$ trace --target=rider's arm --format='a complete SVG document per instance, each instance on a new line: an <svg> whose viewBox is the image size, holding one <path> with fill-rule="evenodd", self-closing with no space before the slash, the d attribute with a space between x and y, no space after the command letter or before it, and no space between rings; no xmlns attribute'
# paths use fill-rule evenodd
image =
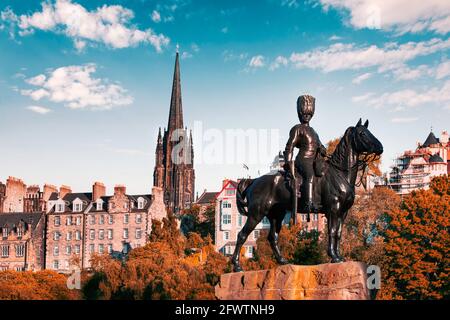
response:
<svg viewBox="0 0 450 320"><path fill-rule="evenodd" d="M292 160L293 156L293 152L299 136L299 134L297 126L296 126L292 128L290 132L289 138L286 145L284 154L285 156L285 163L290 163Z"/></svg>
<svg viewBox="0 0 450 320"><path fill-rule="evenodd" d="M318 146L319 144L318 150L321 155L325 157L327 155L327 151L326 147L322 144L319 138L318 137L319 141L318 139Z"/></svg>

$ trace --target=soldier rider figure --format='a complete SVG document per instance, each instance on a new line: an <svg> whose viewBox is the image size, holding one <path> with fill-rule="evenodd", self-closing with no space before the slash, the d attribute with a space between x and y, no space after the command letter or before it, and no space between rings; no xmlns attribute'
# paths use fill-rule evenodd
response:
<svg viewBox="0 0 450 320"><path fill-rule="evenodd" d="M292 190L298 190L298 177L295 172L296 170L302 178L301 189L301 206L298 211L306 213L308 222L310 221L310 212L317 212L318 208L313 202L313 183L315 174L320 175L318 168L314 169L314 162L318 156L326 157L326 149L321 142L318 135L313 128L308 125L315 112L315 98L309 95L301 95L297 101L297 111L301 124L296 125L291 129L289 138L284 152L285 158L285 165L284 169L291 174L291 178L293 178ZM298 148L299 152L295 160L295 164L292 160L294 148ZM298 200L298 194L296 194L294 201Z"/></svg>

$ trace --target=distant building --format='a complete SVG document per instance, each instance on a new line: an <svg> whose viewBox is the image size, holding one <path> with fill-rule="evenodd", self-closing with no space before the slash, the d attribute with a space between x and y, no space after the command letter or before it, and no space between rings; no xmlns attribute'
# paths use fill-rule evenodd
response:
<svg viewBox="0 0 450 320"><path fill-rule="evenodd" d="M448 174L450 167L449 154L450 148L448 131L443 131L439 140L431 131L423 144L419 143L417 149L413 151L408 150L394 160L394 164L387 180L387 184L397 193L401 195L405 195L416 189L428 189L431 179L436 176Z"/></svg>
<svg viewBox="0 0 450 320"><path fill-rule="evenodd" d="M56 192L57 188L53 185L45 184L42 192L38 185L32 185L27 187L25 183L20 179L10 176L4 184L0 182L0 213L10 213L14 212L21 213L26 213L45 212L47 203L51 193Z"/></svg>
<svg viewBox="0 0 450 320"><path fill-rule="evenodd" d="M236 244L237 235L244 225L246 221L247 217L240 214L236 205L236 191L238 182L229 179L223 180L222 189L216 196L216 214L215 219L216 223L215 230L215 249L225 255L231 255L234 251ZM253 257L253 251L256 246L256 242L262 230L270 227L269 221L265 217L264 220L259 224L248 238L243 247L244 248L246 257Z"/></svg>
<svg viewBox="0 0 450 320"><path fill-rule="evenodd" d="M45 253L45 217L44 213L4 213L0 215L0 271L8 270L23 271L36 271L44 269Z"/></svg>
<svg viewBox="0 0 450 320"><path fill-rule="evenodd" d="M209 207L214 206L215 206L216 201L216 197L218 194L218 192L209 192L205 190L200 197L196 200L195 205L199 206L200 210L199 212L199 216L200 220L203 220L204 218L203 214Z"/></svg>
<svg viewBox="0 0 450 320"><path fill-rule="evenodd" d="M89 268L91 259L94 254L110 254L123 251L124 248L136 248L146 244L151 228L152 219L162 220L166 215L162 189L154 187L151 195L128 195L124 186L115 186L113 196L106 196L104 184L97 182L93 186L92 192L80 193L72 193L69 187L62 187L59 193L53 193L50 198L47 212L46 249L46 269L51 269L60 272L68 272L75 267L83 268Z"/></svg>
<svg viewBox="0 0 450 320"><path fill-rule="evenodd" d="M169 116L168 125L162 136L160 127L157 141L156 154L154 173L154 186L161 187L164 191L164 199L167 206L173 213L179 213L184 209L190 207L195 200L195 182L194 159L192 132L188 132L183 123L183 114L181 90L180 70L179 61L179 54L177 51L176 56Z"/></svg>

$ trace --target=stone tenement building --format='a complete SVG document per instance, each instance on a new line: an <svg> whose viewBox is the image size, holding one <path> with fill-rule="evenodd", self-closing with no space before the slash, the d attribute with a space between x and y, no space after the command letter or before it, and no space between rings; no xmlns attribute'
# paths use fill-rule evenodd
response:
<svg viewBox="0 0 450 320"><path fill-rule="evenodd" d="M161 135L161 127L159 131L157 142L154 175L154 185L164 189L164 199L168 209L175 213L179 213L185 208L189 207L194 201L195 183L194 160L192 133L188 134L188 130L184 128L180 76L179 55L177 51L174 72L168 126L164 131L164 136Z"/></svg>
<svg viewBox="0 0 450 320"><path fill-rule="evenodd" d="M27 187L25 183L20 179L9 176L5 184L0 182L0 213L22 212L26 213L45 212L48 199L53 192L57 192L57 188L53 185L45 184L42 192L39 186L33 185Z"/></svg>
<svg viewBox="0 0 450 320"><path fill-rule="evenodd" d="M46 259L45 268L55 270L59 272L68 272L75 267L84 268L90 268L90 260L94 254L104 254L116 252L121 252L125 249L139 247L145 245L151 230L151 219L161 220L166 214L162 188L153 187L152 194L140 195L127 195L125 186L115 186L113 196L105 196L105 186L101 183L97 182L93 184L92 192L80 193L72 193L70 189L62 188L59 193L53 193L49 200L47 216L46 245Z"/></svg>
<svg viewBox="0 0 450 320"><path fill-rule="evenodd" d="M45 217L44 213L4 213L0 215L0 230L1 234L0 245L0 271L7 270L12 270L21 271L30 270L35 271L43 269L43 264L45 257Z"/></svg>
<svg viewBox="0 0 450 320"><path fill-rule="evenodd" d="M0 184L0 201L10 210L23 210L27 212L0 212L0 270L32 270L51 269L61 272L68 272L75 267L88 268L93 254L103 254L117 253L145 245L150 232L152 219L162 220L167 215L162 188L152 187L152 194L138 195L127 195L125 186L115 186L113 196L106 196L105 186L99 182L93 183L92 192L73 193L69 186L60 186L59 193L55 186L45 185L42 193L37 186L26 187L20 179L9 177L6 184Z"/></svg>

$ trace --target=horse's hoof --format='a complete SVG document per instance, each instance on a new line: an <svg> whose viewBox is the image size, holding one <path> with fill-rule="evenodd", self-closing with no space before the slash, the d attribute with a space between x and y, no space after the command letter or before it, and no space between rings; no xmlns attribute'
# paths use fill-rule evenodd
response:
<svg viewBox="0 0 450 320"><path fill-rule="evenodd" d="M345 260L343 258L335 257L336 258L332 258L331 263L341 263Z"/></svg>
<svg viewBox="0 0 450 320"><path fill-rule="evenodd" d="M281 258L277 260L278 264L283 265L285 265L289 263L288 260L285 259L285 258Z"/></svg>
<svg viewBox="0 0 450 320"><path fill-rule="evenodd" d="M233 271L236 272L243 272L243 270L241 266L240 265L236 265L233 267Z"/></svg>

